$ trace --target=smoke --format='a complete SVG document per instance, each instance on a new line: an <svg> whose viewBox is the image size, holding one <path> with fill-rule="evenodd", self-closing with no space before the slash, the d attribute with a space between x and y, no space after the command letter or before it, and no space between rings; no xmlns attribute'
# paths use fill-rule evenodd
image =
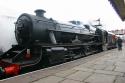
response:
<svg viewBox="0 0 125 83"><path fill-rule="evenodd" d="M14 23L16 20L16 18L9 16L0 16L0 50L1 48L4 52L11 48L11 45L16 44L17 44L15 37L15 32L14 34L15 27Z"/></svg>

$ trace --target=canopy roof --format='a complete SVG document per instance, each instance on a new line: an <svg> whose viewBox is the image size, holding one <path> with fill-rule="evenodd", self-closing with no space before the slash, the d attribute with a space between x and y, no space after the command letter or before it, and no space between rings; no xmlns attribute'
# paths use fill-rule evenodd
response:
<svg viewBox="0 0 125 83"><path fill-rule="evenodd" d="M125 1L123 0L109 0L112 5L117 13L119 15L123 22L125 19Z"/></svg>

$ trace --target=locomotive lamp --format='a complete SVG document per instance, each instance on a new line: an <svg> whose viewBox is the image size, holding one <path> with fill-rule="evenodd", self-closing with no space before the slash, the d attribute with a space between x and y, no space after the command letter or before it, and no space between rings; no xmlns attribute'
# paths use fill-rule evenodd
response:
<svg viewBox="0 0 125 83"><path fill-rule="evenodd" d="M13 64L5 68L4 69L6 75L18 75L20 71L20 66L16 64Z"/></svg>
<svg viewBox="0 0 125 83"><path fill-rule="evenodd" d="M14 75L18 75L20 71L20 66L16 64L12 64L4 68L0 67L0 76L4 76L5 75L9 76L12 75L13 76Z"/></svg>

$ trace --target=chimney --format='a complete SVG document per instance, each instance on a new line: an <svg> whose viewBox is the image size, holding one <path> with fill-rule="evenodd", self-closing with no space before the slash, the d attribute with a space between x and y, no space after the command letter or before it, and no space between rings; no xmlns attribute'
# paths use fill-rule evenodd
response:
<svg viewBox="0 0 125 83"><path fill-rule="evenodd" d="M44 13L47 12L41 9L37 9L36 11L35 9L36 16L43 17L44 17Z"/></svg>

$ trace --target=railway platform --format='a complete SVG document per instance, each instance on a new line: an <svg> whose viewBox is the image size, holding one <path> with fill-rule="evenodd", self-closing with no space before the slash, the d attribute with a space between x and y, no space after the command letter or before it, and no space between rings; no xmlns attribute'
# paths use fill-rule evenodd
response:
<svg viewBox="0 0 125 83"><path fill-rule="evenodd" d="M5 79L0 81L0 83L125 83L125 48L124 46L122 51L118 51L117 49L114 49L107 51L96 54L86 57L69 62L59 65L43 69L35 71L21 75Z"/></svg>

